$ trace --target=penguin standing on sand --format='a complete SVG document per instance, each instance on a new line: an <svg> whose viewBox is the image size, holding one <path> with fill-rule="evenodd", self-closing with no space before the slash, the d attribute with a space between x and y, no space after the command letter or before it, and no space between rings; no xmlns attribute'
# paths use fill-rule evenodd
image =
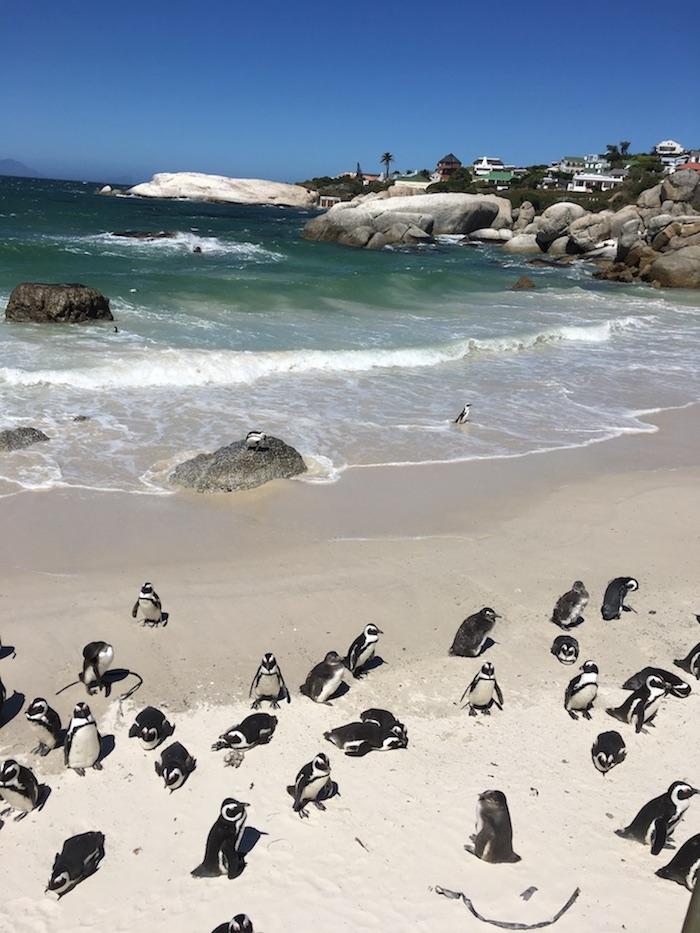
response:
<svg viewBox="0 0 700 933"><path fill-rule="evenodd" d="M604 732L598 735L591 748L591 755L594 766L601 773L605 775L614 767L623 762L626 757L626 747L623 739L619 732L613 730Z"/></svg>
<svg viewBox="0 0 700 933"><path fill-rule="evenodd" d="M224 923L215 928L211 933L255 933L253 925L247 914L236 914L228 923Z"/></svg>
<svg viewBox="0 0 700 933"><path fill-rule="evenodd" d="M103 641L97 641L87 644L83 649L83 669L79 676L86 688L89 695L93 695L106 687L103 682L104 675L110 667L114 657L114 651L111 645Z"/></svg>
<svg viewBox="0 0 700 933"><path fill-rule="evenodd" d="M370 623L364 627L363 631L352 643L347 653L346 666L356 679L364 676L363 669L374 657L379 635L384 633L374 624Z"/></svg>
<svg viewBox="0 0 700 933"><path fill-rule="evenodd" d="M582 673L572 679L566 688L564 706L572 719L577 720L579 711L587 720L592 718L590 712L596 698L598 690L598 667L594 662L589 660L584 663L580 669Z"/></svg>
<svg viewBox="0 0 700 933"><path fill-rule="evenodd" d="M32 754L46 755L60 743L62 727L59 715L48 703L43 697L37 697L31 703L25 712L25 716L33 730L38 741L38 745L32 750Z"/></svg>
<svg viewBox="0 0 700 933"><path fill-rule="evenodd" d="M700 834L696 834L687 840L680 848L667 865L657 870L656 875L662 878L670 880L682 885L692 892L695 888L700 871Z"/></svg>
<svg viewBox="0 0 700 933"><path fill-rule="evenodd" d="M78 884L96 872L105 853L104 847L105 837L101 832L87 832L69 838L64 842L61 852L56 855L50 879L46 891L56 893L59 899L69 892Z"/></svg>
<svg viewBox="0 0 700 933"><path fill-rule="evenodd" d="M589 594L582 581L576 580L570 590L559 598L552 613L551 621L564 630L568 630L579 625L584 622L583 613L589 601Z"/></svg>
<svg viewBox="0 0 700 933"><path fill-rule="evenodd" d="M513 833L511 820L505 794L497 790L488 790L479 795L476 812L476 834L472 837L474 847L465 845L464 849L484 861L492 863L509 863L521 861L520 856L514 852L512 842Z"/></svg>
<svg viewBox="0 0 700 933"><path fill-rule="evenodd" d="M334 650L327 653L323 661L316 665L307 676L305 683L301 685L299 689L301 693L318 703L329 704L329 700L337 691L343 682L349 687L352 682L352 676L341 657Z"/></svg>
<svg viewBox="0 0 700 933"><path fill-rule="evenodd" d="M266 449L267 435L263 432L254 430L249 432L246 436L245 443L246 449L256 451Z"/></svg>
<svg viewBox="0 0 700 933"><path fill-rule="evenodd" d="M623 829L615 831L618 836L651 846L652 855L659 854L672 835L676 826L682 818L690 803L691 798L698 793L697 789L682 781L677 781L670 785L666 792L644 805L629 825Z"/></svg>
<svg viewBox="0 0 700 933"><path fill-rule="evenodd" d="M609 708L605 711L611 716L622 722L626 722L634 725L636 733L642 732L644 725L653 725L653 721L657 714L660 702L668 693L666 685L662 679L653 673L647 677L645 684L635 691L617 708Z"/></svg>
<svg viewBox="0 0 700 933"><path fill-rule="evenodd" d="M153 764L158 776L163 778L164 785L171 793L183 786L189 776L196 768L196 761L182 744L178 742L174 742L163 750L158 761Z"/></svg>
<svg viewBox="0 0 700 933"><path fill-rule="evenodd" d="M638 690L645 685L649 676L655 676L661 680L665 685L666 689L668 695L678 698L685 698L689 697L692 691L691 686L684 680L671 672L661 668L647 666L640 671L628 678L622 686L622 690L629 690L633 691Z"/></svg>
<svg viewBox="0 0 700 933"><path fill-rule="evenodd" d="M142 624L154 627L162 623L166 625L167 615L162 612L161 600L149 581L143 584L132 610L132 618L136 619L138 618L142 619Z"/></svg>
<svg viewBox="0 0 700 933"><path fill-rule="evenodd" d="M607 586L604 596L601 612L602 618L606 621L616 620L620 618L622 612L630 612L635 611L629 606L625 605L624 600L629 593L636 591L639 587L639 583L635 578L629 577L617 577L610 581Z"/></svg>
<svg viewBox="0 0 700 933"><path fill-rule="evenodd" d="M274 654L268 652L264 655L251 684L249 697L254 698L252 709L258 709L263 701L268 701L273 709L278 709L280 702L286 698L287 703L291 703L291 697Z"/></svg>
<svg viewBox="0 0 700 933"><path fill-rule="evenodd" d="M94 719L87 704L79 702L74 709L72 718L68 727L64 743L64 758L66 767L75 770L80 776L84 776L86 768L103 769L99 759L101 748L101 738Z"/></svg>
<svg viewBox="0 0 700 933"><path fill-rule="evenodd" d="M245 828L248 803L241 802L233 798L226 798L221 805L218 818L209 831L206 842L204 858L201 864L191 872L193 877L217 877L224 874L230 879L238 877L245 868L245 859L239 850Z"/></svg>
<svg viewBox="0 0 700 933"><path fill-rule="evenodd" d="M26 815L37 807L39 799L39 783L31 770L18 764L14 759L7 759L0 770L0 799L4 800L12 810L19 811L14 821L22 820Z"/></svg>
<svg viewBox="0 0 700 933"><path fill-rule="evenodd" d="M129 738L138 738L145 750L149 751L153 750L174 733L175 728L160 710L149 705L138 713L128 733Z"/></svg>
<svg viewBox="0 0 700 933"><path fill-rule="evenodd" d="M457 417L453 422L457 425L461 425L465 424L469 422L470 412L472 405L471 403L466 403L463 408Z"/></svg>
<svg viewBox="0 0 700 933"><path fill-rule="evenodd" d="M490 715L491 707L495 704L498 709L503 709L503 697L502 692L495 677L495 669L493 663L487 662L482 665L480 670L466 689L460 699L460 704L468 694L469 716L476 716L479 712L485 715Z"/></svg>
<svg viewBox="0 0 700 933"><path fill-rule="evenodd" d="M449 655L465 657L477 657L484 649L484 645L487 637L493 628L497 619L502 618L491 607L484 607L478 612L466 618L461 624L456 634L449 652Z"/></svg>
<svg viewBox="0 0 700 933"><path fill-rule="evenodd" d="M674 664L688 673L692 675L698 680L700 680L700 642L690 650L687 656L683 659L674 660Z"/></svg>
<svg viewBox="0 0 700 933"><path fill-rule="evenodd" d="M287 791L294 799L293 810L299 814L300 818L309 818L305 808L311 802L321 811L327 809L322 801L338 793L337 786L331 779L331 767L328 757L320 752L312 761L303 766L298 773L294 785L287 786Z"/></svg>
<svg viewBox="0 0 700 933"><path fill-rule="evenodd" d="M579 646L578 642L574 637L567 635L559 635L554 640L551 648L551 652L563 665L571 665L575 663L579 655Z"/></svg>
<svg viewBox="0 0 700 933"><path fill-rule="evenodd" d="M245 718L239 725L233 726L219 737L219 740L210 747L215 751L226 749L231 749L243 752L251 749L258 745L266 744L270 742L278 723L277 717L264 713L255 713Z"/></svg>

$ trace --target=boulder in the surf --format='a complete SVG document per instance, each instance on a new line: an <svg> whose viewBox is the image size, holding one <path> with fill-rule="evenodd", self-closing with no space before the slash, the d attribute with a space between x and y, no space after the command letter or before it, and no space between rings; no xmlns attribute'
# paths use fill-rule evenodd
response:
<svg viewBox="0 0 700 933"><path fill-rule="evenodd" d="M19 428L0 430L0 452L7 452L24 449L40 442L44 442L50 440L48 436L38 429L31 427L17 427Z"/></svg>
<svg viewBox="0 0 700 933"><path fill-rule="evenodd" d="M80 284L53 284L25 282L16 286L11 293L5 312L6 320L14 322L47 323L78 323L101 320L111 321L114 319L109 306L109 299L93 288Z"/></svg>
<svg viewBox="0 0 700 933"><path fill-rule="evenodd" d="M169 477L171 483L200 492L228 492L254 488L275 479L288 479L305 473L307 468L301 455L295 449L278 438L267 436L264 445L252 450L247 447L245 440L236 441L209 454L203 453L178 465Z"/></svg>

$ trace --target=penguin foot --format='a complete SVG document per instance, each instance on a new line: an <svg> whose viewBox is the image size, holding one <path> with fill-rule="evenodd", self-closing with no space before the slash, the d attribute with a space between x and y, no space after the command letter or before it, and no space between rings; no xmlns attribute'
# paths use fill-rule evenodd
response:
<svg viewBox="0 0 700 933"><path fill-rule="evenodd" d="M582 714L585 719L588 720L592 720L592 718L591 714L589 710L584 710Z"/></svg>
<svg viewBox="0 0 700 933"><path fill-rule="evenodd" d="M98 761L93 765L93 769L98 771L102 771L103 769L103 765Z"/></svg>
<svg viewBox="0 0 700 933"><path fill-rule="evenodd" d="M471 717L476 717L477 715L477 710L472 707L470 707L468 716L469 715Z"/></svg>
<svg viewBox="0 0 700 933"><path fill-rule="evenodd" d="M31 750L31 754L38 754L44 756L49 753L47 748L45 751L45 746L41 743Z"/></svg>
<svg viewBox="0 0 700 933"><path fill-rule="evenodd" d="M326 811L326 807L322 802L318 800L314 800L313 802L317 809L321 810L322 811Z"/></svg>
<svg viewBox="0 0 700 933"><path fill-rule="evenodd" d="M574 720L578 720L578 717L576 713L572 710L567 710L568 713L570 717Z"/></svg>
<svg viewBox="0 0 700 933"><path fill-rule="evenodd" d="M279 710L280 706L279 702L275 699L270 701L271 708L274 710Z"/></svg>
<svg viewBox="0 0 700 933"><path fill-rule="evenodd" d="M84 768L75 768L74 770L76 774L77 774L82 777L84 777L86 772Z"/></svg>
<svg viewBox="0 0 700 933"><path fill-rule="evenodd" d="M306 810L302 808L297 811L297 812L300 818L304 819L304 818L308 819L309 818L309 814L305 811Z"/></svg>
<svg viewBox="0 0 700 933"><path fill-rule="evenodd" d="M483 709L481 712L486 716L490 716L491 714L491 710L489 709Z"/></svg>
<svg viewBox="0 0 700 933"><path fill-rule="evenodd" d="M12 809L11 807L7 807L6 809L0 812L0 817L4 817L10 814Z"/></svg>
<svg viewBox="0 0 700 933"><path fill-rule="evenodd" d="M24 819L28 815L28 811L23 811L14 817L14 822L18 822Z"/></svg>
<svg viewBox="0 0 700 933"><path fill-rule="evenodd" d="M260 701L259 699L254 701L251 705L251 709L255 710L259 710L261 703L261 699Z"/></svg>

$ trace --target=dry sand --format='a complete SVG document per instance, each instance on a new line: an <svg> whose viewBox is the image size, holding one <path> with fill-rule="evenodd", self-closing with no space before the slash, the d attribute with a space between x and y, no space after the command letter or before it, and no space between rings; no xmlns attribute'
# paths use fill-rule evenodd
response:
<svg viewBox="0 0 700 933"><path fill-rule="evenodd" d="M655 728L642 735L606 716L603 709L622 700L621 682L649 662L668 667L699 640L697 583L700 489L695 461L700 410L660 416L660 431L579 450L504 461L409 469L351 471L333 488L286 483L234 498L118 496L68 490L1 499L4 534L0 546L0 636L19 653L0 662L0 674L9 692L49 697L76 676L84 643L101 638L115 645L115 665L140 672L145 685L120 711L116 693L89 701L104 733L116 738L103 770L81 778L63 769L61 751L34 760L23 712L0 730L0 753L31 765L53 791L43 811L2 828L3 883L0 930L33 933L210 931L239 911L250 913L257 931L487 931L462 905L436 895L434 885L466 892L484 915L531 923L551 916L579 886L581 897L552 929L567 933L631 930L680 931L689 892L653 874L671 858L614 836L642 804L679 778L700 784L700 753L697 746L698 684L687 700L666 699ZM240 769L230 768L209 748L220 732L247 715L247 691L260 656L274 650L294 695L270 745L250 751ZM582 655L599 663L601 687L592 722L572 722L563 709L564 688L577 669L560 665L548 651L558 630L548 621L554 601L576 577L584 579L592 595L586 622L577 632ZM460 620L485 604L503 614L489 653L505 696L505 709L489 717L470 718L454 704L482 662L446 657ZM388 661L329 707L317 706L295 692L310 667L333 647L342 651L369 620L385 630L379 653ZM222 798L231 795L250 802L249 825L262 833L237 881L191 879ZM170 796L153 771L154 757L125 735L136 711L149 703L167 710L198 765L185 787ZM323 732L375 705L391 708L407 725L411 745L406 750L349 759L322 739ZM465 853L479 792L498 787L509 797L518 865L487 865ZM99 872L59 902L43 891L64 838L90 828L106 833L106 856ZM328 752L342 795L303 822L294 814L285 788L303 764L321 750ZM152 632L132 623L130 612L139 585L152 579L171 615L169 627ZM623 620L604 624L598 610L608 579L630 573L642 584ZM628 746L628 759L604 778L591 766L590 746L597 733L618 727ZM700 830L700 802L695 800L674 835L677 845ZM76 686L54 700L63 720L83 694ZM532 885L539 889L527 903L518 896Z"/></svg>

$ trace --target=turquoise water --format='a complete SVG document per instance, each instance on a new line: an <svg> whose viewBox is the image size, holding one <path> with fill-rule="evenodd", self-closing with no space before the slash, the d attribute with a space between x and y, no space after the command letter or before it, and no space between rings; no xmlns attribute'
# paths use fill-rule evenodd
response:
<svg viewBox="0 0 700 933"><path fill-rule="evenodd" d="M425 251L364 252L299 239L308 211L230 206L98 196L90 184L0 178L0 308L18 281L78 281L96 287L110 298L119 333L108 325L51 328L29 325L0 324L0 428L30 423L51 435L52 443L1 458L0 473L6 491L64 484L145 492L163 491L169 466L193 452L213 448L259 428L287 439L309 459L315 481L336 480L346 468L378 463L407 463L521 455L537 450L588 444L627 432L649 430L644 412L683 405L700 398L696 361L700 342L700 300L697 295L595 282L585 266L563 269L533 267L494 248L470 248L449 237ZM175 240L142 241L114 238L112 230L177 230ZM450 423L466 401L473 404L472 424L460 429ZM537 291L511 292L508 287L524 272L536 280ZM73 423L76 414L90 415L90 422Z"/></svg>

